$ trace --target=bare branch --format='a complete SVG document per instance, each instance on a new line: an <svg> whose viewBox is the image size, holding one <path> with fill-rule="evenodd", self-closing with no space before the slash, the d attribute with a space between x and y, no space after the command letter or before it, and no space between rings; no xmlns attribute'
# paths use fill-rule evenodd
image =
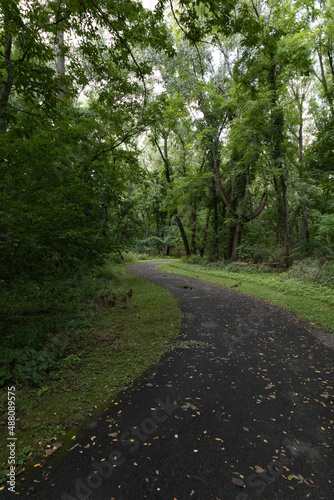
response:
<svg viewBox="0 0 334 500"><path fill-rule="evenodd" d="M252 5L256 15L257 19L261 18L260 17L259 13L256 6L254 2L254 0L251 0Z"/></svg>

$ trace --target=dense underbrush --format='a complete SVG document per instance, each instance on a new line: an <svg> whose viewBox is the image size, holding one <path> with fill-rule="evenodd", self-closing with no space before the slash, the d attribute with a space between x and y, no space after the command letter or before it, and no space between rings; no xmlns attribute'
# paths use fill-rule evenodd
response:
<svg viewBox="0 0 334 500"><path fill-rule="evenodd" d="M120 389L129 384L160 358L167 348L168 342L178 334L181 316L176 299L164 289L127 271L124 262L121 266L108 257L104 265L71 277L60 276L34 280L22 277L9 283L1 282L1 385L15 386L17 414L16 431L18 442L17 467L45 452L45 447L54 441L64 441L66 431L84 420L91 412L108 405ZM0 462L6 460L7 416L7 391L3 389L0 396ZM127 263L133 262L137 256L124 254ZM0 483L7 478L5 473L0 473Z"/></svg>
<svg viewBox="0 0 334 500"><path fill-rule="evenodd" d="M89 347L85 341L86 331L98 322L105 306L116 306L129 290L119 266L122 262L128 264L141 260L152 259L146 254L127 253L121 254L116 253L109 257L104 264L89 271L83 270L69 277L64 275L33 278L26 276L17 277L10 282L2 281L0 285L0 328L1 338L0 385L24 384L38 386L50 372L57 379L57 373L68 366L72 367L76 365ZM109 295L113 300L103 300ZM78 354L77 345L82 348Z"/></svg>

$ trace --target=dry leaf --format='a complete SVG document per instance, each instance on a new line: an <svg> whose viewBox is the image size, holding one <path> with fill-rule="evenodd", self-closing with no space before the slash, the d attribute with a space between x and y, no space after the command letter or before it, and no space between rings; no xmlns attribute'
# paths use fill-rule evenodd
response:
<svg viewBox="0 0 334 500"><path fill-rule="evenodd" d="M232 478L232 480L233 484L237 486L242 488L246 486L245 485L244 482L240 479L236 478Z"/></svg>
<svg viewBox="0 0 334 500"><path fill-rule="evenodd" d="M46 449L44 450L45 454L46 455L48 456L52 454L56 449L54 449L48 448L50 449Z"/></svg>
<svg viewBox="0 0 334 500"><path fill-rule="evenodd" d="M259 466L255 466L255 469L256 473L262 473L266 471L261 467Z"/></svg>

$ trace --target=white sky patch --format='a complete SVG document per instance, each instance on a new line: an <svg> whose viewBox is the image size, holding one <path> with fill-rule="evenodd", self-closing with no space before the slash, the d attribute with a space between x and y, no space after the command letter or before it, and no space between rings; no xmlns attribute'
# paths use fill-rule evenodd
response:
<svg viewBox="0 0 334 500"><path fill-rule="evenodd" d="M157 0L142 0L142 5L143 3L144 8L149 8L147 9L153 10L157 2Z"/></svg>

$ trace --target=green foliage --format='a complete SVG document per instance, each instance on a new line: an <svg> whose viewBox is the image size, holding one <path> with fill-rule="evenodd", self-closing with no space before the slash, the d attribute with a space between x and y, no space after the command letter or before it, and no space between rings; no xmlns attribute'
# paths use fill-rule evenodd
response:
<svg viewBox="0 0 334 500"><path fill-rule="evenodd" d="M122 287L115 266L109 263L94 273L86 274L79 273L71 278L55 277L33 281L29 279L18 279L8 284L2 281L1 306L1 322L2 326L1 337L2 358L0 364L0 384L3 385L10 381L14 383L39 386L47 375L65 367L73 367L81 361L80 353L76 350L75 339L83 336L85 331L97 320L98 310L94 299L111 288L117 293L122 293Z"/></svg>
<svg viewBox="0 0 334 500"><path fill-rule="evenodd" d="M160 254L167 246L173 246L173 239L170 238L162 239L155 236L151 236L143 240L138 240L132 245L131 250L135 252L144 253L146 252L149 253L151 252Z"/></svg>
<svg viewBox="0 0 334 500"><path fill-rule="evenodd" d="M124 266L119 266L107 260L105 266L101 266L90 276L78 276L76 283L63 280L58 281L49 279L50 292L53 284L56 289L55 294L62 303L62 310L67 316L59 333L59 340L68 341L67 347L54 370L49 371L39 385L32 386L32 383L16 384L16 399L20 414L16 424L16 435L20 444L17 457L19 466L26 459L40 460L45 448L56 440L63 442L63 450L72 447L71 438L77 430L65 435L64 430L76 426L94 412L103 410L116 395L118 391L129 385L165 352L170 339L177 336L181 320L181 314L175 297L162 288L140 277L128 272ZM113 307L103 307L94 299L109 288L118 296L117 306ZM2 426L0 433L1 448L0 453L1 470L6 470L8 457L5 444L7 438L6 427ZM7 391L1 391L0 398L1 421L6 420L7 398ZM77 313L85 311L86 323L78 324L78 319L70 304L73 300ZM132 287L134 295L125 304L119 300ZM50 323L55 319L54 309L61 306L56 301L49 313ZM37 312L33 320L36 328L42 315ZM0 483L6 479L6 474L0 474ZM27 315L21 315L22 324L27 319ZM5 353L5 347L1 345L1 353ZM15 385L12 378L11 385Z"/></svg>
<svg viewBox="0 0 334 500"><path fill-rule="evenodd" d="M294 263L287 273L287 276L294 278L313 282L322 284L329 287L334 285L334 261L322 261L310 259L306 259L299 261L294 262Z"/></svg>

